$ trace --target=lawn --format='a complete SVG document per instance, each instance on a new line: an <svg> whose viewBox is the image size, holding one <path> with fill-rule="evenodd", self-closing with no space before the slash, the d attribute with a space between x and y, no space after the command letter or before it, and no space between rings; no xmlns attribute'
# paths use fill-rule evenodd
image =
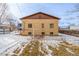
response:
<svg viewBox="0 0 79 59"><path fill-rule="evenodd" d="M52 45L48 45L47 43L47 45L40 40L33 40L27 45L26 46L20 55L21 56L44 56L49 55L49 49L51 51L50 55L53 56L78 56L79 54L79 46L74 45L69 43L65 41L60 42L59 46L57 47L53 47ZM48 49L43 45L45 44L48 48ZM18 52L19 53L17 50L18 50L17 48L16 52L15 53L17 53Z"/></svg>

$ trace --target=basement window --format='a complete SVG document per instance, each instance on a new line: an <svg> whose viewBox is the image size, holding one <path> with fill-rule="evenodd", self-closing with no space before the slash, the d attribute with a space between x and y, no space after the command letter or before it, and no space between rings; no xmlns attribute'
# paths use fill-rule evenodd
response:
<svg viewBox="0 0 79 59"><path fill-rule="evenodd" d="M50 32L50 35L53 35L53 32Z"/></svg>
<svg viewBox="0 0 79 59"><path fill-rule="evenodd" d="M43 35L45 35L45 32L40 33Z"/></svg>
<svg viewBox="0 0 79 59"><path fill-rule="evenodd" d="M32 32L28 32L28 35L32 35Z"/></svg>

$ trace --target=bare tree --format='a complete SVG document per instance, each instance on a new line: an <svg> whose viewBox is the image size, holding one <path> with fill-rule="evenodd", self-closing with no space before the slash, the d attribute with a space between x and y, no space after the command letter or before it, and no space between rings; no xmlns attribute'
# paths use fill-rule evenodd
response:
<svg viewBox="0 0 79 59"><path fill-rule="evenodd" d="M1 11L0 16L0 25L1 23L2 17L4 17L8 8L6 3L1 3L0 6L1 6L0 13Z"/></svg>
<svg viewBox="0 0 79 59"><path fill-rule="evenodd" d="M12 13L10 11L7 3L0 3L0 25L4 25L7 26L4 24L10 25L8 26L12 27L13 23L12 24L13 17ZM5 28L3 27L4 32L2 33L5 33ZM11 28L10 27L10 29L11 29Z"/></svg>

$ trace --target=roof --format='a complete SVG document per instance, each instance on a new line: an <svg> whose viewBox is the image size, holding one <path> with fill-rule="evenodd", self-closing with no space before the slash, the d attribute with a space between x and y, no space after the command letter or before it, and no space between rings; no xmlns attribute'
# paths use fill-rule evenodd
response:
<svg viewBox="0 0 79 59"><path fill-rule="evenodd" d="M21 19L59 19L57 20L61 19L55 16L50 15L42 12L40 12L27 16L20 18Z"/></svg>

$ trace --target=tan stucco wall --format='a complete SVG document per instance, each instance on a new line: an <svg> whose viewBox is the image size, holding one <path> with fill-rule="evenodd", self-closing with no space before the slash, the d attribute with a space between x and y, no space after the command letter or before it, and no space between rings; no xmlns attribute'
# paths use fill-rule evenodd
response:
<svg viewBox="0 0 79 59"><path fill-rule="evenodd" d="M21 32L22 35L28 35L28 32L31 32L35 35L41 35L41 32L45 32L45 35L50 35L50 32L53 32L53 35L58 35L58 20L56 19L23 19L22 22L22 26L23 30ZM50 28L50 25L48 24L53 23L54 24L54 28ZM28 28L28 24L31 23L32 23L32 28ZM41 27L41 24L44 23L44 28Z"/></svg>

